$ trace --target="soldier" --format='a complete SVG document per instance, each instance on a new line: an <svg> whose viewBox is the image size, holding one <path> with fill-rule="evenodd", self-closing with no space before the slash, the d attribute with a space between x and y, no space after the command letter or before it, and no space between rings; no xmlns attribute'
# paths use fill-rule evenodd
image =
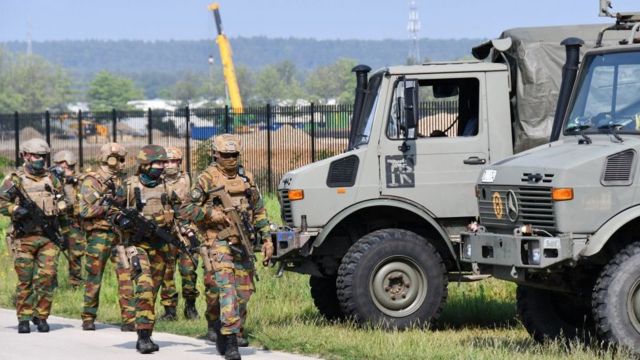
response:
<svg viewBox="0 0 640 360"><path fill-rule="evenodd" d="M30 333L29 321L34 315L34 309L37 315L33 319L39 332L49 332L47 320L52 304L57 261L59 250L53 239L46 236L43 227L35 224L39 219L33 219L34 214L29 212L17 194L16 189L32 200L42 211L51 225L55 227L56 219L64 220L64 203L57 194L62 194L63 188L58 179L46 170L45 161L50 152L48 144L42 139L35 138L24 142L21 147L21 156L24 161L23 168L7 176L0 187L0 214L11 217L14 230L12 236L12 252L14 256L14 265L18 280L16 288L16 310L19 323L18 333Z"/></svg>
<svg viewBox="0 0 640 360"><path fill-rule="evenodd" d="M82 270L82 258L84 254L86 243L85 234L80 227L78 215L78 207L77 196L79 188L79 184L78 179L75 175L75 166L77 162L75 154L67 150L62 150L53 155L52 161L55 165L51 171L61 182L64 186L64 195L69 206L67 208L67 217L70 231L67 234L66 238L69 248L68 254L69 262L69 283L74 289L79 287L83 283Z"/></svg>
<svg viewBox="0 0 640 360"><path fill-rule="evenodd" d="M184 315L186 319L198 319L198 314L195 304L196 298L200 295L196 288L197 278L196 270L198 265L193 263L187 254L179 253L175 246L170 246L170 251L165 274L162 284L161 298L161 302L165 309L165 312L161 319L166 320L177 320L176 308L178 300L178 293L175 284L174 276L176 268L176 260L178 263L178 267L182 280L182 296L185 302ZM177 200L173 201L175 206L179 206L189 201L189 193L191 185L191 180L188 174L181 172L182 156L182 151L176 147L168 147L166 149L168 161L165 163L164 174L165 182L168 190L168 194L176 193Z"/></svg>
<svg viewBox="0 0 640 360"><path fill-rule="evenodd" d="M157 238L150 237L145 233L142 237L131 242L135 247L135 251L140 263L141 272L135 280L136 327L138 338L136 345L137 351L144 354L159 351L159 346L152 341L151 337L155 321L155 302L158 291L164 277L169 250L169 245ZM163 147L156 145L146 145L139 152L136 158L138 167L135 175L127 179L126 191L127 206L136 208L144 217L153 221L160 227L167 229L174 220L174 213L170 206L165 203L167 188L162 178L164 163L167 159L166 151ZM130 239L136 229L122 229ZM115 219L113 223L121 223Z"/></svg>
<svg viewBox="0 0 640 360"><path fill-rule="evenodd" d="M100 148L100 165L96 171L89 171L82 177L78 199L79 213L83 230L87 233L87 243L85 255L85 268L87 276L85 284L84 307L81 315L83 330L88 331L96 330L94 322L98 311L101 282L108 257L116 267L116 273L118 280L119 304L121 311L121 331L135 331L135 308L133 292L133 286L127 266L119 261L115 247L118 241L111 225L108 221L108 217L113 211L103 198L111 196L108 190L108 184L113 183L117 190L117 197L114 201L124 201L123 174L125 162L126 150L122 145L115 143L107 143Z"/></svg>
<svg viewBox="0 0 640 360"><path fill-rule="evenodd" d="M191 203L182 208L181 216L195 222L206 237L204 247L202 251L206 272L204 280L206 289L208 333L210 339L214 333L218 351L228 359L240 359L238 348L238 340L246 315L247 303L254 290L253 278L254 272L254 265L248 253L237 251L239 239L233 233L231 220L226 216L218 200L212 196L212 191L222 189L231 199L236 209L253 221L254 228L259 229L263 243L262 250L266 264L273 254L273 246L268 236L269 224L260 194L250 173L244 171L237 161L241 150L239 139L231 134L224 134L214 138L213 145L214 159L215 163L208 167L198 178L190 193Z"/></svg>

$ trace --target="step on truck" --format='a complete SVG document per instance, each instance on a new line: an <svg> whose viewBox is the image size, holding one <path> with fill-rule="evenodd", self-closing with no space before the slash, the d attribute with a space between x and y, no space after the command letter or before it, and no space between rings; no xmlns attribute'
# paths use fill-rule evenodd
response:
<svg viewBox="0 0 640 360"><path fill-rule="evenodd" d="M281 269L310 275L311 294L320 313L330 319L349 317L361 323L373 323L398 329L426 324L437 319L445 304L449 279L474 280L481 278L472 274L470 265L459 261L460 234L478 214L474 193L476 180L483 166L548 141L554 118L565 52L569 49L579 55L579 47L570 41L561 46L562 39L578 34L590 41L584 47L595 44L594 35L602 26L580 26L515 29L504 32L501 37L475 47L472 52L480 61L433 62L419 65L387 67L369 74L369 68L361 65L354 68L357 79L355 102L347 150L343 153L288 172L280 179L278 191L285 226L273 231L275 257Z"/></svg>
<svg viewBox="0 0 640 360"><path fill-rule="evenodd" d="M640 354L640 175L639 171L640 131L640 13L617 13L615 23L599 32L598 39L608 35L618 39L614 45L600 44L585 53L575 80L566 86L568 102L551 142L490 165L481 172L476 189L479 223L474 223L461 236L460 259L486 274L517 283L517 312L528 332L538 341L562 337L620 344Z"/></svg>

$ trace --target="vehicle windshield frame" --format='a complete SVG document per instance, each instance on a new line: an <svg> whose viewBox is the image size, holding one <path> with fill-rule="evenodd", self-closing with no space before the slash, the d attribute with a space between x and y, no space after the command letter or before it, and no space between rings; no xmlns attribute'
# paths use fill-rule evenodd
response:
<svg viewBox="0 0 640 360"><path fill-rule="evenodd" d="M354 148L368 144L369 142L374 120L376 112L374 110L377 106L380 95L381 86L384 74L384 72L379 72L372 75L369 79L369 88L368 88L363 102L361 116L355 124L356 125L351 131L356 131L354 138Z"/></svg>
<svg viewBox="0 0 640 360"><path fill-rule="evenodd" d="M625 134L640 135L640 129L624 128L629 125L633 125L631 116L640 115L640 94L628 104L622 105L617 103L618 97L623 91L622 86L633 84L640 87L640 75L633 74L632 80L638 79L635 83L619 83L621 76L619 69L624 65L637 65L640 70L640 50L637 47L626 49L621 49L617 51L605 51L588 54L583 60L583 66L575 86L573 95L566 113L563 125L563 136L573 136L581 134L607 134L612 131L611 127L615 126L618 134ZM591 116L584 115L590 95L592 95L594 74L597 68L612 67L611 90L611 95L609 99L610 112L601 112ZM639 110L631 114L631 110L636 108ZM629 61L637 58L639 61ZM606 105L606 100L601 103ZM609 114L614 113L614 118Z"/></svg>

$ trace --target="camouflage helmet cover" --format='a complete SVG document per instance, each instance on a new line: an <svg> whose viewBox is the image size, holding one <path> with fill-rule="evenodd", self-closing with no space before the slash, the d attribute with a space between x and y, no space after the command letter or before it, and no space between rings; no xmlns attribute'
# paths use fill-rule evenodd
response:
<svg viewBox="0 0 640 360"><path fill-rule="evenodd" d="M223 153L238 153L242 150L240 140L239 138L233 135L229 134L224 134L216 136L213 140L213 151Z"/></svg>
<svg viewBox="0 0 640 360"><path fill-rule="evenodd" d="M176 147L168 147L166 148L167 158L169 160L182 160L183 156L182 150L180 148Z"/></svg>
<svg viewBox="0 0 640 360"><path fill-rule="evenodd" d="M38 138L33 138L22 143L21 148L21 152L24 153L37 154L42 155L46 155L50 153L50 148L46 141L42 139Z"/></svg>
<svg viewBox="0 0 640 360"><path fill-rule="evenodd" d="M76 157L74 153L68 150L61 150L54 154L52 161L55 163L68 162L66 163L70 166L75 166L77 162L77 161Z"/></svg>
<svg viewBox="0 0 640 360"><path fill-rule="evenodd" d="M149 164L155 161L167 161L167 153L164 147L157 145L144 145L138 153L136 160L139 165L144 165Z"/></svg>
<svg viewBox="0 0 640 360"><path fill-rule="evenodd" d="M122 157L126 157L126 149L121 145L117 143L107 143L102 146L100 150L100 158L101 162L106 163L110 156Z"/></svg>

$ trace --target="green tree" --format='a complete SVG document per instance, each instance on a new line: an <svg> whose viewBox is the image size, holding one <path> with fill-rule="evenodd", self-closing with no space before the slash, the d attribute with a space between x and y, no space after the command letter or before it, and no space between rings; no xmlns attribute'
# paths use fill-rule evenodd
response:
<svg viewBox="0 0 640 360"><path fill-rule="evenodd" d="M71 86L71 81L64 69L47 61L38 55L15 55L0 48L0 112L34 112L46 110L64 110L72 95Z"/></svg>
<svg viewBox="0 0 640 360"><path fill-rule="evenodd" d="M356 61L351 59L340 59L331 65L318 67L309 74L306 80L305 85L309 100L322 103L332 98L337 99L339 103L348 104L353 103L355 85L356 83L355 77L351 70L356 64Z"/></svg>
<svg viewBox="0 0 640 360"><path fill-rule="evenodd" d="M254 90L256 99L258 101L273 103L277 100L295 100L303 95L303 90L298 79L298 73L294 64L288 60L282 62L267 66L258 74Z"/></svg>
<svg viewBox="0 0 640 360"><path fill-rule="evenodd" d="M180 106L185 106L189 105L189 102L204 96L206 93L206 84L202 76L192 73L186 73L183 78L177 81L172 88L171 95L173 99L180 101Z"/></svg>
<svg viewBox="0 0 640 360"><path fill-rule="evenodd" d="M140 99L144 96L142 90L136 87L132 80L122 76L119 76L103 70L98 73L90 83L87 95L89 102L89 106L92 111L108 111L113 108L120 109L132 109L126 102L136 99Z"/></svg>

